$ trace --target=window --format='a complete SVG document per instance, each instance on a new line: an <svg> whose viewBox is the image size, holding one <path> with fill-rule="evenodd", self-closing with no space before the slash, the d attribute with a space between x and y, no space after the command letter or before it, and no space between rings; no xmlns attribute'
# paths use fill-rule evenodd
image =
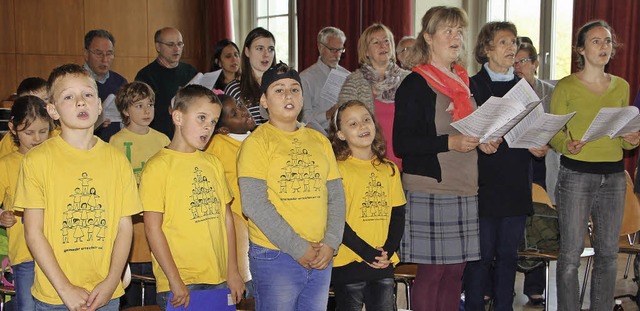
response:
<svg viewBox="0 0 640 311"><path fill-rule="evenodd" d="M514 23L517 27L519 36L526 36L531 38L539 53L539 64L538 72L539 78L557 80L570 74L571 65L573 0L488 0L487 7L487 21L493 21L506 20Z"/></svg>
<svg viewBox="0 0 640 311"><path fill-rule="evenodd" d="M281 61L286 63L291 66L296 67L297 46L296 19L295 0L255 0L255 26L262 27L272 32L276 40L276 62Z"/></svg>

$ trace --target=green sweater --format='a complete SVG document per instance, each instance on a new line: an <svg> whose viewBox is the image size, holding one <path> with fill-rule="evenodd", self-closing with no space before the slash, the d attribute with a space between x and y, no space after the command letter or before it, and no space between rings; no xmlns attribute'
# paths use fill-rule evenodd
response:
<svg viewBox="0 0 640 311"><path fill-rule="evenodd" d="M601 108L606 107L626 107L629 103L629 84L622 78L612 75L610 84L607 90L601 95L594 94L573 74L560 80L556 86L551 101L551 113L561 115L577 111L575 115L567 124L567 128L573 138L577 140L581 139ZM580 153L574 155L570 154L567 148L567 144L570 140L569 134L565 135L564 131L560 131L553 138L550 143L556 151L571 159L586 162L614 162L621 161L623 156L623 149L632 149L636 146L624 141L621 137L610 138L605 136L585 144Z"/></svg>

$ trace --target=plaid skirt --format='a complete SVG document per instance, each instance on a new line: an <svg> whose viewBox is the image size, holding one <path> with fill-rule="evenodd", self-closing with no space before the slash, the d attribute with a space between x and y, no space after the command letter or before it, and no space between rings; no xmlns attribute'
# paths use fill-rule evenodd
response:
<svg viewBox="0 0 640 311"><path fill-rule="evenodd" d="M407 200L404 235L399 252L401 261L422 264L452 264L480 260L479 224L478 213L478 196L472 196L464 197L451 195L429 194L407 191L406 196Z"/></svg>

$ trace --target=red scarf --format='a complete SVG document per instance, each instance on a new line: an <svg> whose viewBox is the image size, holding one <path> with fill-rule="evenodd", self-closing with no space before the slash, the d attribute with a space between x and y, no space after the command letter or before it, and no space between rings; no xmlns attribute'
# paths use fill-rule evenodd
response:
<svg viewBox="0 0 640 311"><path fill-rule="evenodd" d="M429 85L448 97L450 98L454 108L448 112L452 115L453 122L459 120L467 116L473 112L473 108L470 100L469 79L467 71L461 66L457 64L454 64L453 70L464 83L464 85L449 76L433 65L429 64L424 64L413 68L413 71L418 73L427 81Z"/></svg>

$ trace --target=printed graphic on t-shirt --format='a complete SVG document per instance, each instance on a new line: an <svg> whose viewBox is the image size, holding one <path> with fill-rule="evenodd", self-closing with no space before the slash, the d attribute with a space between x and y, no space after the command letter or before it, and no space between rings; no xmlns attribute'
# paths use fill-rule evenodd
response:
<svg viewBox="0 0 640 311"><path fill-rule="evenodd" d="M136 182L139 186L140 183L140 179L142 170L144 167L145 163L146 162L142 161L139 163L133 163L132 160L132 148L133 142L124 142L123 144L125 148L125 152L126 156L130 163L133 168L133 172L135 176Z"/></svg>
<svg viewBox="0 0 640 311"><path fill-rule="evenodd" d="M78 185L70 195L64 216L62 222L62 244L67 244L77 248L65 249L65 251L74 251L91 249L96 248L102 248L101 244L104 240L107 227L106 215L99 192L92 184L93 179L84 171L78 179Z"/></svg>
<svg viewBox="0 0 640 311"><path fill-rule="evenodd" d="M362 198L361 215L362 221L370 221L387 219L389 211L387 207L388 202L386 200L387 196L383 184L378 180L378 176L376 173L372 172L369 177L369 181L366 187L366 193Z"/></svg>
<svg viewBox="0 0 640 311"><path fill-rule="evenodd" d="M219 218L221 210L220 205L221 205L215 190L211 185L211 182L202 174L202 170L197 167L195 167L193 172L194 176L192 184L193 185L192 192L190 196L191 200L189 209L192 215L191 219L197 222L205 221L206 220Z"/></svg>
<svg viewBox="0 0 640 311"><path fill-rule="evenodd" d="M283 168L282 166L282 173L279 180L279 194L292 194L313 193L321 191L321 180L320 175L317 171L318 165L310 158L314 157L309 153L307 149L301 147L301 144L297 138L292 141L292 147L289 153L289 158Z"/></svg>

